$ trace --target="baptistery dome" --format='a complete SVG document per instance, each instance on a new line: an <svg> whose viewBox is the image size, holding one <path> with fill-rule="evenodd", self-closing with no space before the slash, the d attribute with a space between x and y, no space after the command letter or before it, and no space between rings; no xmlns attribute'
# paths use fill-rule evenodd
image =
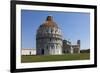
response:
<svg viewBox="0 0 100 73"><path fill-rule="evenodd" d="M51 28L55 27L58 28L57 24L53 21L53 17L49 16L48 16L45 22L41 25L39 26L42 27L50 27L48 28L52 27Z"/></svg>
<svg viewBox="0 0 100 73"><path fill-rule="evenodd" d="M46 20L42 25L41 24L37 30L36 37L36 43L37 55L51 55L62 54L62 35L61 30L53 19L53 17L51 16L47 16Z"/></svg>

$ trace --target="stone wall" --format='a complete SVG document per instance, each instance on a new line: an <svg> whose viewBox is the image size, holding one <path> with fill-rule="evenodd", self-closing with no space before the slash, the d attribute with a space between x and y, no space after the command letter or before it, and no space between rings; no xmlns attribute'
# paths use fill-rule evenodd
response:
<svg viewBox="0 0 100 73"><path fill-rule="evenodd" d="M36 55L36 49L22 49L21 51L21 55Z"/></svg>

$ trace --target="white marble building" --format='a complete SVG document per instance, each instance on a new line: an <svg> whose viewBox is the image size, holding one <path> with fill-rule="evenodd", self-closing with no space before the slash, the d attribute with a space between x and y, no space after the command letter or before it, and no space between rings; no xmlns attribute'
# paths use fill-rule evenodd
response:
<svg viewBox="0 0 100 73"><path fill-rule="evenodd" d="M22 49L21 54L22 55L36 55L36 49Z"/></svg>
<svg viewBox="0 0 100 73"><path fill-rule="evenodd" d="M48 16L45 22L41 25L40 26L37 31L36 36L36 51L37 55L57 55L62 54L62 34L60 29L56 23L54 21L52 16Z"/></svg>

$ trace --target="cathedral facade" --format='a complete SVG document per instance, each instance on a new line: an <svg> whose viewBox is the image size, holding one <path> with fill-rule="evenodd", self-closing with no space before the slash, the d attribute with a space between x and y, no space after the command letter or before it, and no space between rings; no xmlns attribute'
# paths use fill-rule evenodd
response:
<svg viewBox="0 0 100 73"><path fill-rule="evenodd" d="M80 53L80 40L77 40L77 44L73 45L72 43L71 45L71 42L67 40L63 40L63 45L62 49L64 54L71 54L76 53Z"/></svg>
<svg viewBox="0 0 100 73"><path fill-rule="evenodd" d="M56 23L56 21L55 23L52 16L48 16L46 19L46 21L41 25L39 27L36 34L36 54L39 55L58 55L62 54L62 35L61 30Z"/></svg>

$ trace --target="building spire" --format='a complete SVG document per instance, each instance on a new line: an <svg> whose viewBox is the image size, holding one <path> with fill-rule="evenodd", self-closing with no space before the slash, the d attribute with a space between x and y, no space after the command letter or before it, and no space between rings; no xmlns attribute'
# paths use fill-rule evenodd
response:
<svg viewBox="0 0 100 73"><path fill-rule="evenodd" d="M51 16L47 16L46 22L47 21L53 21L53 17Z"/></svg>

